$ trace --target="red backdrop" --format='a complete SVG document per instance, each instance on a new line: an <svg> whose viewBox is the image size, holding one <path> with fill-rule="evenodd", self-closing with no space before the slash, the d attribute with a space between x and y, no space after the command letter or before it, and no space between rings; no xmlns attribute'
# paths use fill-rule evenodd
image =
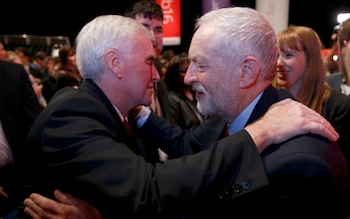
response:
<svg viewBox="0 0 350 219"><path fill-rule="evenodd" d="M181 0L156 0L156 1L162 8L164 15L164 21L163 19L164 27L163 25L164 36L163 41L164 45L180 45L181 43Z"/></svg>

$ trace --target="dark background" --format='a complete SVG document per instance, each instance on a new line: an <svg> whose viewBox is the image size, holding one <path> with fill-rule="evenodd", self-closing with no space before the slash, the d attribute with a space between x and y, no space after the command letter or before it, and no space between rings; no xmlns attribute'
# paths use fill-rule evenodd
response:
<svg viewBox="0 0 350 219"><path fill-rule="evenodd" d="M0 17L0 35L7 34L20 34L52 36L68 36L72 45L74 43L74 39L83 25L98 15L107 14L122 14L127 7L137 0L104 0L77 2L64 0L58 1L27 1L23 2L15 1L7 1L6 5L2 3ZM337 24L336 17L338 13L350 12L350 0L290 0L289 24L304 25L313 28L320 36L325 47L329 47L330 37L332 33L333 27ZM182 0L182 25L181 29L182 33L182 46L169 46L164 48L170 48L178 52L187 51L188 47L193 31L194 20L201 15L202 6L200 0ZM255 0L232 0L231 3L238 6L246 6L255 8Z"/></svg>

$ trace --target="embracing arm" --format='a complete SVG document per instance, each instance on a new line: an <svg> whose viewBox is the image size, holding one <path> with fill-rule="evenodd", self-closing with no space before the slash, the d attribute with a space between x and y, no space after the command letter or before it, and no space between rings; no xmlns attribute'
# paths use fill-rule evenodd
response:
<svg viewBox="0 0 350 219"><path fill-rule="evenodd" d="M249 134L253 140L260 154L268 145L280 143L298 135L310 133L322 135L332 141L336 141L339 137L333 126L322 116L318 113L301 103L290 99L285 99L272 105L264 116L255 122L245 127L245 129ZM221 119L215 118L209 118L196 127L189 130L181 130L178 126L174 125L159 117L151 115L141 128L141 135L147 137L152 136L153 143L161 147L165 152L173 157L178 157L187 154L191 154L208 148L209 145L223 137L223 132L226 122Z"/></svg>
<svg viewBox="0 0 350 219"><path fill-rule="evenodd" d="M307 107L297 102L287 99L273 105L265 115L265 116L256 122L246 127L245 130L250 136L255 144L260 154L269 144L279 143L297 135L308 133L320 134L334 141L339 137L333 128L323 117ZM38 194L33 194L24 201L25 211L27 213L35 219L39 218L43 218L47 219L52 218L57 218L57 214L62 218L73 218L77 219L90 218L101 218L100 216L94 207L83 201L68 195L63 198L64 194L55 191L55 196L59 202L47 198ZM223 141L226 141L234 139L234 135ZM240 175L245 175L241 171Z"/></svg>

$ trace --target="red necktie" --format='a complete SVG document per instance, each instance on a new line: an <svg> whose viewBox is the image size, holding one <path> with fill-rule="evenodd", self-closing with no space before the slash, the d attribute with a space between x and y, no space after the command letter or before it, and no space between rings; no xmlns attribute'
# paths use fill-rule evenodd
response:
<svg viewBox="0 0 350 219"><path fill-rule="evenodd" d="M223 136L227 137L231 134L229 134L229 129L230 125L228 123L225 129L225 135Z"/></svg>
<svg viewBox="0 0 350 219"><path fill-rule="evenodd" d="M128 135L131 136L132 132L131 127L129 123L125 117L123 123L125 128Z"/></svg>

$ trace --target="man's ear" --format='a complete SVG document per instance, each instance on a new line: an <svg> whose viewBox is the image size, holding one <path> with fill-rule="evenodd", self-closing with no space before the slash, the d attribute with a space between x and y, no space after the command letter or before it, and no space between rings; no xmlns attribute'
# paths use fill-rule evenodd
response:
<svg viewBox="0 0 350 219"><path fill-rule="evenodd" d="M347 47L348 43L348 41L347 40L343 40L343 46L346 47Z"/></svg>
<svg viewBox="0 0 350 219"><path fill-rule="evenodd" d="M259 60L252 56L247 56L243 61L242 72L240 78L240 87L243 88L247 88L253 86L254 86L261 71L261 66Z"/></svg>
<svg viewBox="0 0 350 219"><path fill-rule="evenodd" d="M105 60L108 67L109 67L110 71L114 73L118 79L122 79L122 73L121 75L122 69L122 62L119 54L117 50L109 50L105 53L104 58Z"/></svg>

